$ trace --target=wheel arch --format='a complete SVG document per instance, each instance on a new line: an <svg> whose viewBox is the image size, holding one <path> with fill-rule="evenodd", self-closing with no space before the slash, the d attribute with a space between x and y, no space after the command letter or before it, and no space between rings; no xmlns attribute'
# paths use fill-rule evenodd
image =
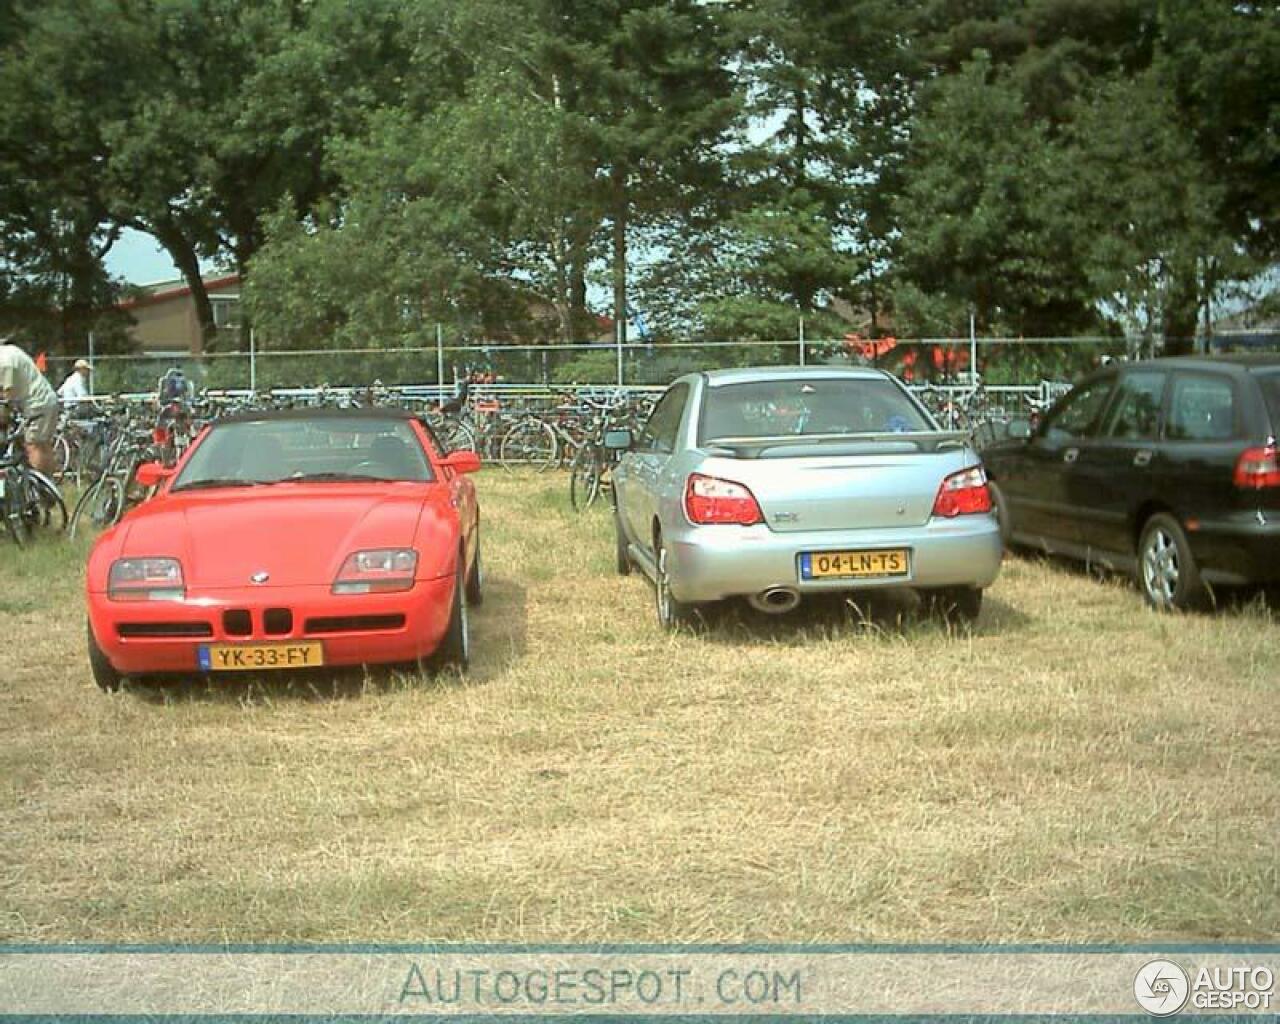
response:
<svg viewBox="0 0 1280 1024"><path fill-rule="evenodd" d="M1136 554L1141 539L1142 533L1147 523L1155 514L1168 514L1181 524L1181 520L1170 506L1166 503L1157 499L1147 499L1138 506L1129 525L1129 532L1132 551Z"/></svg>

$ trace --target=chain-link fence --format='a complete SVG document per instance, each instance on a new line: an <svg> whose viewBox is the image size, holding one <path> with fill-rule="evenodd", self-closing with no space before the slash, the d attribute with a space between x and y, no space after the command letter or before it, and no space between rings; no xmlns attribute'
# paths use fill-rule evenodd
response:
<svg viewBox="0 0 1280 1024"><path fill-rule="evenodd" d="M93 358L92 389L97 394L153 392L160 377L177 366L198 389L256 391L285 387L363 387L378 381L388 386L449 384L470 374L483 374L504 382L549 385L593 384L618 386L665 385L678 376L696 370L764 365L876 365L915 383L964 384L977 377L992 385L1031 385L1043 379L1073 379L1109 358L1128 356L1132 348L1122 339L883 339L868 341L856 339L608 345L455 345L421 348L276 351L260 346L249 352L222 352L193 355L156 354L100 355ZM85 356L49 357L47 374L56 386L71 372L74 360Z"/></svg>
<svg viewBox="0 0 1280 1024"><path fill-rule="evenodd" d="M474 344L401 348L369 347L341 350L274 351L267 345L254 345L251 351L184 355L162 354L100 355L92 359L94 394L152 392L163 373L176 366L201 390L265 391L277 388L366 387L377 381L388 387L450 385L472 373L510 384L643 386L664 385L680 375L697 370L765 365L873 365L887 370L914 384L1031 387L1043 380L1072 381L1109 360L1143 358L1161 353L1160 342L1111 337L864 339L855 336L836 339L696 343L540 345ZM1280 333L1258 334L1210 338L1209 350L1280 348ZM56 386L71 372L76 355L48 359L48 375Z"/></svg>

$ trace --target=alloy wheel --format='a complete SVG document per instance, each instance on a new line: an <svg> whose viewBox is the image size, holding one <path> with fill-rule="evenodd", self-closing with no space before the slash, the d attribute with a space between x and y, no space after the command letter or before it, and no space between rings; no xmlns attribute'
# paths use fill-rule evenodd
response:
<svg viewBox="0 0 1280 1024"><path fill-rule="evenodd" d="M657 612L660 623L665 626L670 624L672 620L672 613L670 587L667 566L667 552L664 547L659 549L657 569L657 578L655 582L655 592L657 607Z"/></svg>
<svg viewBox="0 0 1280 1024"><path fill-rule="evenodd" d="M1152 530L1143 553L1143 579L1149 595L1158 605L1167 606L1172 604L1178 588L1180 577L1177 546L1173 538L1162 528Z"/></svg>

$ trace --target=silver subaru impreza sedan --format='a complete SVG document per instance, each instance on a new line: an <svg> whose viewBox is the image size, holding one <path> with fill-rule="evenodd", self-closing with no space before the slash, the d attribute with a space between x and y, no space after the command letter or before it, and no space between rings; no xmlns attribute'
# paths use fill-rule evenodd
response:
<svg viewBox="0 0 1280 1024"><path fill-rule="evenodd" d="M689 619L699 604L741 596L763 612L788 613L807 595L891 586L914 588L935 609L970 621L979 615L983 590L996 580L1002 556L1001 538L980 459L962 435L941 430L928 412L895 377L878 370L820 367L770 367L693 373L677 379L662 396L640 432L610 431L605 446L623 452L614 471L617 571L625 575L636 565L654 582L659 622L670 629Z"/></svg>

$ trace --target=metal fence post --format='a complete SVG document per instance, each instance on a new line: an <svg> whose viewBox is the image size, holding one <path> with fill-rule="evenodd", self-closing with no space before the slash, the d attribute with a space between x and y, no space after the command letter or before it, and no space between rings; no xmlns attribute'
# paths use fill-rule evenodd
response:
<svg viewBox="0 0 1280 1024"><path fill-rule="evenodd" d="M615 325L616 331L617 373L617 384L620 388L624 383L623 344L623 339L625 331L625 325L621 320Z"/></svg>
<svg viewBox="0 0 1280 1024"><path fill-rule="evenodd" d="M445 386L444 375L444 365L443 348L442 325L437 322L436 338L437 370L437 381L438 395L443 399Z"/></svg>
<svg viewBox="0 0 1280 1024"><path fill-rule="evenodd" d="M977 359L976 330L976 322L974 312L970 313L970 360L971 364L970 368L971 386L976 388L978 382Z"/></svg>
<svg viewBox="0 0 1280 1024"><path fill-rule="evenodd" d="M799 319L799 366L806 366L806 349L804 319L802 315Z"/></svg>
<svg viewBox="0 0 1280 1024"><path fill-rule="evenodd" d="M256 343L255 330L250 327L249 336L249 345L250 377L249 387L250 391L256 393Z"/></svg>

